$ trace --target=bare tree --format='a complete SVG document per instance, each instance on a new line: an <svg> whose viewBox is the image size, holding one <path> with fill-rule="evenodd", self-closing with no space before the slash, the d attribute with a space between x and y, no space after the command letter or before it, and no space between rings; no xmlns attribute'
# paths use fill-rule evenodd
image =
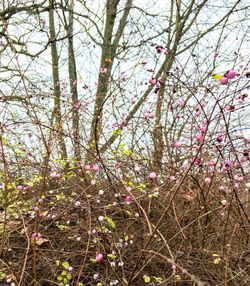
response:
<svg viewBox="0 0 250 286"><path fill-rule="evenodd" d="M53 81L54 89L54 114L55 122L56 126L55 127L58 133L59 146L61 153L62 159L67 159L67 152L65 143L61 131L62 133L63 127L62 123L61 106L61 91L60 87L59 68L59 62L57 49L56 38L55 26L54 17L54 1L50 0L49 5L50 3L49 18L49 27L51 46L52 68Z"/></svg>
<svg viewBox="0 0 250 286"><path fill-rule="evenodd" d="M106 2L106 16L105 25L103 37L102 50L100 65L100 69L98 81L98 85L96 94L94 112L91 126L91 130L87 160L88 161L94 158L96 151L96 147L99 143L99 138L102 131L102 113L103 105L107 97L108 90L110 77L112 72L113 62L115 61L117 49L124 30L132 3L132 0L127 0L122 17L120 19L116 34L113 36L114 27L116 22L118 5L120 1L118 0L112 0Z"/></svg>

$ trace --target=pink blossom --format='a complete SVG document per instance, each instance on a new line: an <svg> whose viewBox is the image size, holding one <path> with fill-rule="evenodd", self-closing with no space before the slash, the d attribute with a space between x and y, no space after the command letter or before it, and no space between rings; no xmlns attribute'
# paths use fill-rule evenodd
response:
<svg viewBox="0 0 250 286"><path fill-rule="evenodd" d="M40 23L44 26L46 23L45 19L42 18L40 21Z"/></svg>
<svg viewBox="0 0 250 286"><path fill-rule="evenodd" d="M198 166L202 165L201 164L201 159L199 158L195 158L194 163Z"/></svg>
<svg viewBox="0 0 250 286"><path fill-rule="evenodd" d="M81 203L80 201L76 201L75 204L76 207L78 207L82 204Z"/></svg>
<svg viewBox="0 0 250 286"><path fill-rule="evenodd" d="M236 162L235 165L236 169L237 169L241 168L241 164L238 162Z"/></svg>
<svg viewBox="0 0 250 286"><path fill-rule="evenodd" d="M140 166L136 165L134 169L136 172L140 171Z"/></svg>
<svg viewBox="0 0 250 286"><path fill-rule="evenodd" d="M154 118L154 114L151 112L153 111L147 110L144 112L144 118L148 120L149 119L150 119Z"/></svg>
<svg viewBox="0 0 250 286"><path fill-rule="evenodd" d="M97 164L93 164L92 167L93 171L94 171L98 172L100 169L99 165Z"/></svg>
<svg viewBox="0 0 250 286"><path fill-rule="evenodd" d="M229 70L227 74L227 78L229 79L233 79L236 75L237 74L235 70Z"/></svg>
<svg viewBox="0 0 250 286"><path fill-rule="evenodd" d="M223 140L223 135L221 134L219 134L217 138L217 142L221 143Z"/></svg>
<svg viewBox="0 0 250 286"><path fill-rule="evenodd" d="M157 84L157 80L153 78L151 78L150 80L149 78L149 83L154 86L155 85Z"/></svg>
<svg viewBox="0 0 250 286"><path fill-rule="evenodd" d="M123 120L121 124L122 126L126 127L128 124L127 120Z"/></svg>
<svg viewBox="0 0 250 286"><path fill-rule="evenodd" d="M25 188L26 191L30 191L31 188L28 184Z"/></svg>
<svg viewBox="0 0 250 286"><path fill-rule="evenodd" d="M84 169L87 171L91 170L91 165L87 164L88 165L85 165Z"/></svg>
<svg viewBox="0 0 250 286"><path fill-rule="evenodd" d="M228 160L227 159L224 163L224 166L227 170L232 168L233 164L232 161Z"/></svg>
<svg viewBox="0 0 250 286"><path fill-rule="evenodd" d="M201 131L203 134L207 131L208 127L209 126L205 125L201 127Z"/></svg>
<svg viewBox="0 0 250 286"><path fill-rule="evenodd" d="M107 68L105 67L101 67L100 70L101 75L102 74L106 74L107 72Z"/></svg>
<svg viewBox="0 0 250 286"><path fill-rule="evenodd" d="M226 85L228 82L228 78L227 77L223 77L220 79L220 83L223 85Z"/></svg>
<svg viewBox="0 0 250 286"><path fill-rule="evenodd" d="M74 106L78 111L81 107L81 102L77 102Z"/></svg>
<svg viewBox="0 0 250 286"><path fill-rule="evenodd" d="M243 182L244 181L244 177L243 176L239 176L238 179L239 182Z"/></svg>
<svg viewBox="0 0 250 286"><path fill-rule="evenodd" d="M211 178L207 177L206 176L205 180L204 180L206 184L210 184L212 180Z"/></svg>
<svg viewBox="0 0 250 286"><path fill-rule="evenodd" d="M175 148L180 148L182 146L181 142L177 141L174 143Z"/></svg>
<svg viewBox="0 0 250 286"><path fill-rule="evenodd" d="M210 161L206 164L210 167L212 167L216 164L212 161Z"/></svg>
<svg viewBox="0 0 250 286"><path fill-rule="evenodd" d="M133 199L132 196L128 195L127 195L125 199L126 203L129 204L131 203Z"/></svg>
<svg viewBox="0 0 250 286"><path fill-rule="evenodd" d="M120 168L122 163L120 161L116 161L115 164L115 168L118 169Z"/></svg>
<svg viewBox="0 0 250 286"><path fill-rule="evenodd" d="M196 141L199 142L200 142L204 139L203 138L202 134L198 134L196 137Z"/></svg>
<svg viewBox="0 0 250 286"><path fill-rule="evenodd" d="M244 99L242 97L238 97L237 100L239 104L240 104L244 103Z"/></svg>
<svg viewBox="0 0 250 286"><path fill-rule="evenodd" d="M99 195L103 195L104 194L104 190L100 189L102 190L99 190L98 194L99 192Z"/></svg>
<svg viewBox="0 0 250 286"><path fill-rule="evenodd" d="M222 191L226 190L225 189L224 186L220 185L222 186L219 186L219 190Z"/></svg>
<svg viewBox="0 0 250 286"><path fill-rule="evenodd" d="M157 53L161 53L163 49L161 46L157 46L156 49Z"/></svg>
<svg viewBox="0 0 250 286"><path fill-rule="evenodd" d="M103 254L100 253L96 255L96 262L99 264L103 264L104 262L104 258Z"/></svg>
<svg viewBox="0 0 250 286"><path fill-rule="evenodd" d="M21 191L23 190L23 186L22 185L18 185L17 188L20 192Z"/></svg>
<svg viewBox="0 0 250 286"><path fill-rule="evenodd" d="M238 175L234 175L234 180L237 181L238 179Z"/></svg>
<svg viewBox="0 0 250 286"><path fill-rule="evenodd" d="M51 178L57 178L57 174L54 170L54 172L50 173Z"/></svg>
<svg viewBox="0 0 250 286"><path fill-rule="evenodd" d="M234 111L235 110L235 106L231 105L229 105L229 104L225 106L225 109L228 111Z"/></svg>
<svg viewBox="0 0 250 286"><path fill-rule="evenodd" d="M154 172L150 172L149 175L150 180L151 179L155 179L156 177L156 173Z"/></svg>
<svg viewBox="0 0 250 286"><path fill-rule="evenodd" d="M203 119L202 120L202 125L206 126L208 123L207 119L205 118Z"/></svg>
<svg viewBox="0 0 250 286"><path fill-rule="evenodd" d="M183 107L185 105L185 101L183 99L179 99L177 102L177 104L179 107Z"/></svg>
<svg viewBox="0 0 250 286"><path fill-rule="evenodd" d="M40 233L36 233L36 232L32 234L32 238L41 238L41 234Z"/></svg>
<svg viewBox="0 0 250 286"><path fill-rule="evenodd" d="M169 179L171 182L177 179L176 178L175 176L174 176L170 176Z"/></svg>

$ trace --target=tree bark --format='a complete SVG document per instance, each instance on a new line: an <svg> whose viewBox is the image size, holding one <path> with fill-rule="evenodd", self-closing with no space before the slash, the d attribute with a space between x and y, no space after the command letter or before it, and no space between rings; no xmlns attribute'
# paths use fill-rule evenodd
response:
<svg viewBox="0 0 250 286"><path fill-rule="evenodd" d="M73 136L74 156L77 161L81 160L80 142L79 121L79 112L76 106L78 102L77 79L76 63L74 50L73 33L73 22L74 4L74 0L71 0L69 4L69 15L67 28L68 42L68 67L70 86L71 95L73 108L72 111L72 122Z"/></svg>
<svg viewBox="0 0 250 286"><path fill-rule="evenodd" d="M60 82L59 73L59 59L57 50L56 37L55 28L54 17L54 13L53 0L49 0L50 7L49 14L49 29L51 45L52 70L53 83L54 89L54 106L53 117L55 118L56 128L58 135L59 147L62 159L65 160L67 159L67 151L63 136L62 135L62 125L61 104L60 98L61 96Z"/></svg>
<svg viewBox="0 0 250 286"><path fill-rule="evenodd" d="M162 160L163 154L164 143L163 138L163 127L161 123L162 115L162 106L164 98L166 83L167 74L164 72L162 77L161 80L161 84L157 100L156 109L156 115L155 126L153 132L153 138L154 150L153 157L155 165L157 171L161 169Z"/></svg>
<svg viewBox="0 0 250 286"><path fill-rule="evenodd" d="M106 19L103 40L100 68L106 68L107 72L105 74L99 73L98 84L96 95L93 118L91 125L91 131L90 138L88 146L87 162L95 159L99 141L102 130L103 113L102 111L105 100L107 97L109 82L110 77L114 60L119 42L124 30L127 20L128 15L132 5L132 0L127 0L126 6L113 41L112 40L113 31L117 14L117 8L120 0L107 0L106 5Z"/></svg>

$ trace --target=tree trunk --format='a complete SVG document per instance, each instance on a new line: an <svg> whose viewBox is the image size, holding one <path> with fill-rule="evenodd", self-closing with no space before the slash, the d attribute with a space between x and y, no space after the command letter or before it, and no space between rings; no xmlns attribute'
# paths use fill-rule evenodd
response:
<svg viewBox="0 0 250 286"><path fill-rule="evenodd" d="M94 112L91 127L91 131L89 143L89 148L87 156L87 162L94 160L98 146L100 136L102 132L102 122L103 116L102 111L105 100L107 97L109 81L111 74L113 63L116 53L119 42L124 30L129 12L131 8L132 4L132 0L127 0L126 6L122 17L119 24L117 31L112 42L112 36L116 17L117 13L117 7L119 3L119 0L107 0L106 5L106 19L103 40L100 68L105 68L107 69L106 73L99 73L98 84L95 102Z"/></svg>
<svg viewBox="0 0 250 286"><path fill-rule="evenodd" d="M164 145L163 138L163 127L161 123L162 115L162 107L164 96L165 91L167 75L165 71L161 79L161 84L157 100L156 109L156 115L155 126L153 132L153 138L154 150L153 157L155 165L155 167L157 171L161 169Z"/></svg>
<svg viewBox="0 0 250 286"><path fill-rule="evenodd" d="M54 90L54 116L56 125L56 129L58 133L59 147L61 155L61 158L65 160L67 159L67 152L65 143L62 134L62 124L61 105L60 98L61 94L60 85L59 72L58 55L56 42L55 25L54 21L53 0L49 0L50 7L49 14L49 27L51 46L52 67L52 71Z"/></svg>
<svg viewBox="0 0 250 286"><path fill-rule="evenodd" d="M72 122L73 138L74 154L75 160L80 161L81 159L80 145L79 122L79 112L76 106L78 102L77 79L76 63L75 58L74 50L73 35L73 22L74 4L74 0L71 0L69 4L69 11L70 9L67 28L68 42L68 70L69 74L70 88L72 100L73 109L72 110Z"/></svg>

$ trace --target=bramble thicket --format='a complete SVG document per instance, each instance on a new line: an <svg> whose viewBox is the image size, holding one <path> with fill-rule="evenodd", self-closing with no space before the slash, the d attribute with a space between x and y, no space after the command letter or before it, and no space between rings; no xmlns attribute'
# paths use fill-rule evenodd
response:
<svg viewBox="0 0 250 286"><path fill-rule="evenodd" d="M250 75L249 59L250 23L250 11L249 0L68 0L1 0L0 5L0 255L0 285L7 286L88 286L140 286L144 285L197 286L250 286L250 167L249 163L250 125L249 91Z"/></svg>

